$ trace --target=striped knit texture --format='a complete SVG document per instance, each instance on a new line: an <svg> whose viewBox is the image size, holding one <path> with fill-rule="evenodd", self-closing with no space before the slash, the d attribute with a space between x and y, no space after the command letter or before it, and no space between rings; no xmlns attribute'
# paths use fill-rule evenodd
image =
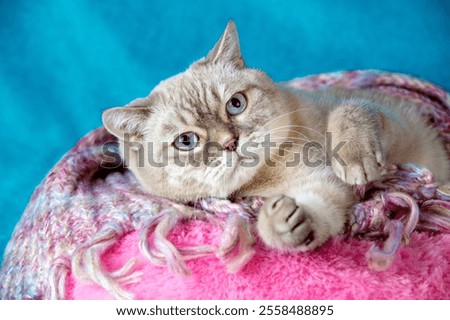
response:
<svg viewBox="0 0 450 320"><path fill-rule="evenodd" d="M233 203L225 199L205 199L195 203L180 203L147 194L130 172L122 167L120 157L115 157L115 163L111 164L110 154L103 152L117 147L117 142L103 127L91 132L63 157L36 189L7 247L0 275L0 299L62 299L66 298L66 282L69 272L78 278L94 282L107 289L116 299L134 298L122 286L138 281L140 274L133 271L133 260L114 272L105 272L100 262L100 256L109 248L118 243L123 236L133 231L140 231L139 246L142 254L152 263L166 266L175 273L190 274L184 261L213 253L226 264L229 272L237 272L253 257L255 240L254 223L256 214L264 199L257 197L240 199ZM348 235L361 239L373 241L373 246L367 254L368 269L385 270L391 264L399 247L407 244L412 232L450 232L450 187L436 185L430 171L411 164L390 167L388 174L378 180L354 189L360 199L345 231ZM414 100L424 118L437 128L450 155L450 99L448 94L437 86L405 75L384 73L377 71L352 71L317 75L293 80L287 84L297 88L312 90L333 86L352 88L375 88L386 94L399 96L406 100ZM177 248L166 239L172 228L185 219L199 219L218 225L223 230L220 245ZM110 168L102 166L103 161L108 161Z"/></svg>

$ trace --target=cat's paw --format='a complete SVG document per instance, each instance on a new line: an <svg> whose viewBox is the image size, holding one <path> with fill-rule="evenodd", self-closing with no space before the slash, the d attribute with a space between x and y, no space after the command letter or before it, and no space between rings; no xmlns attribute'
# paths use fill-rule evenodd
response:
<svg viewBox="0 0 450 320"><path fill-rule="evenodd" d="M356 142L347 142L350 144L340 155L340 159L332 158L332 166L335 173L340 179L349 184L354 185L360 185L365 184L378 178L384 173L384 157L383 152L380 147L376 147L377 143L366 141L358 141Z"/></svg>
<svg viewBox="0 0 450 320"><path fill-rule="evenodd" d="M375 180L384 173L385 157L381 141L382 116L377 112L375 107L372 109L368 103L362 106L355 102L349 102L349 104L335 109L330 115L328 122L328 129L332 134L333 140L332 147L338 149L335 154L331 155L331 164L336 175L345 182L352 185L360 185ZM341 148L337 148L340 144Z"/></svg>
<svg viewBox="0 0 450 320"><path fill-rule="evenodd" d="M316 240L316 234L311 216L303 207L296 204L294 199L286 196L278 196L267 199L260 210L257 223L258 232L263 241L269 246L286 251L306 251L314 248L319 244Z"/></svg>

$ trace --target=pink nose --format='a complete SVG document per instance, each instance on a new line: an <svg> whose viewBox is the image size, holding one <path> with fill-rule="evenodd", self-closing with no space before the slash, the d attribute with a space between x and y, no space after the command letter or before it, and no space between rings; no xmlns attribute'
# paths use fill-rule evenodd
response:
<svg viewBox="0 0 450 320"><path fill-rule="evenodd" d="M230 151L235 151L237 149L238 141L236 138L233 138L224 143L223 148Z"/></svg>

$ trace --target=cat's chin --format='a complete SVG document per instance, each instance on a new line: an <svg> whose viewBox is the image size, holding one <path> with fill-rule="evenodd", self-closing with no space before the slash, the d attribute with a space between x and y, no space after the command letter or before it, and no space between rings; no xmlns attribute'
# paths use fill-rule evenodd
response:
<svg viewBox="0 0 450 320"><path fill-rule="evenodd" d="M217 168L219 174L215 176L217 178L211 180L205 179L202 186L196 189L204 191L200 197L199 192L193 196L196 198L205 198L209 197L228 198L234 194L246 184L252 180L261 166L259 157L254 157L246 156L238 152L232 152L229 157L229 161L221 164L223 165Z"/></svg>
<svg viewBox="0 0 450 320"><path fill-rule="evenodd" d="M234 151L226 154L221 161L209 166L197 168L192 168L188 171L182 170L176 166L170 166L169 170L173 176L169 178L166 174L161 174L164 170L146 167L144 168L139 168L132 166L130 168L143 186L146 192L174 200L185 202L214 197L219 198L228 198L243 186L252 180L261 165L260 161L261 155L255 153L253 156L245 155L238 151Z"/></svg>
<svg viewBox="0 0 450 320"><path fill-rule="evenodd" d="M231 166L225 169L218 188L216 195L212 196L224 197L228 197L233 194L240 189L246 184L250 182L256 174L261 166L259 158L250 157L235 153L234 159L235 163Z"/></svg>

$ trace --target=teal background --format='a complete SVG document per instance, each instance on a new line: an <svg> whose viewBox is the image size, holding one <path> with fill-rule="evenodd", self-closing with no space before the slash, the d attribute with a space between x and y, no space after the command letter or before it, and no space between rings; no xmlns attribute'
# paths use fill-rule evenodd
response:
<svg viewBox="0 0 450 320"><path fill-rule="evenodd" d="M448 1L425 0L421 1L396 0L392 1L285 1L267 0L191 1L170 1L156 0L114 1L0 0L0 140L3 147L0 162L3 173L0 185L0 257L15 225L19 219L32 192L48 171L77 140L91 130L101 125L101 111L107 108L124 104L136 97L144 96L161 80L185 69L190 63L206 54L218 38L230 18L235 20L240 34L242 51L248 65L265 70L276 80L280 81L310 74L347 69L380 69L411 74L450 88L449 56L450 42L450 5Z"/></svg>

